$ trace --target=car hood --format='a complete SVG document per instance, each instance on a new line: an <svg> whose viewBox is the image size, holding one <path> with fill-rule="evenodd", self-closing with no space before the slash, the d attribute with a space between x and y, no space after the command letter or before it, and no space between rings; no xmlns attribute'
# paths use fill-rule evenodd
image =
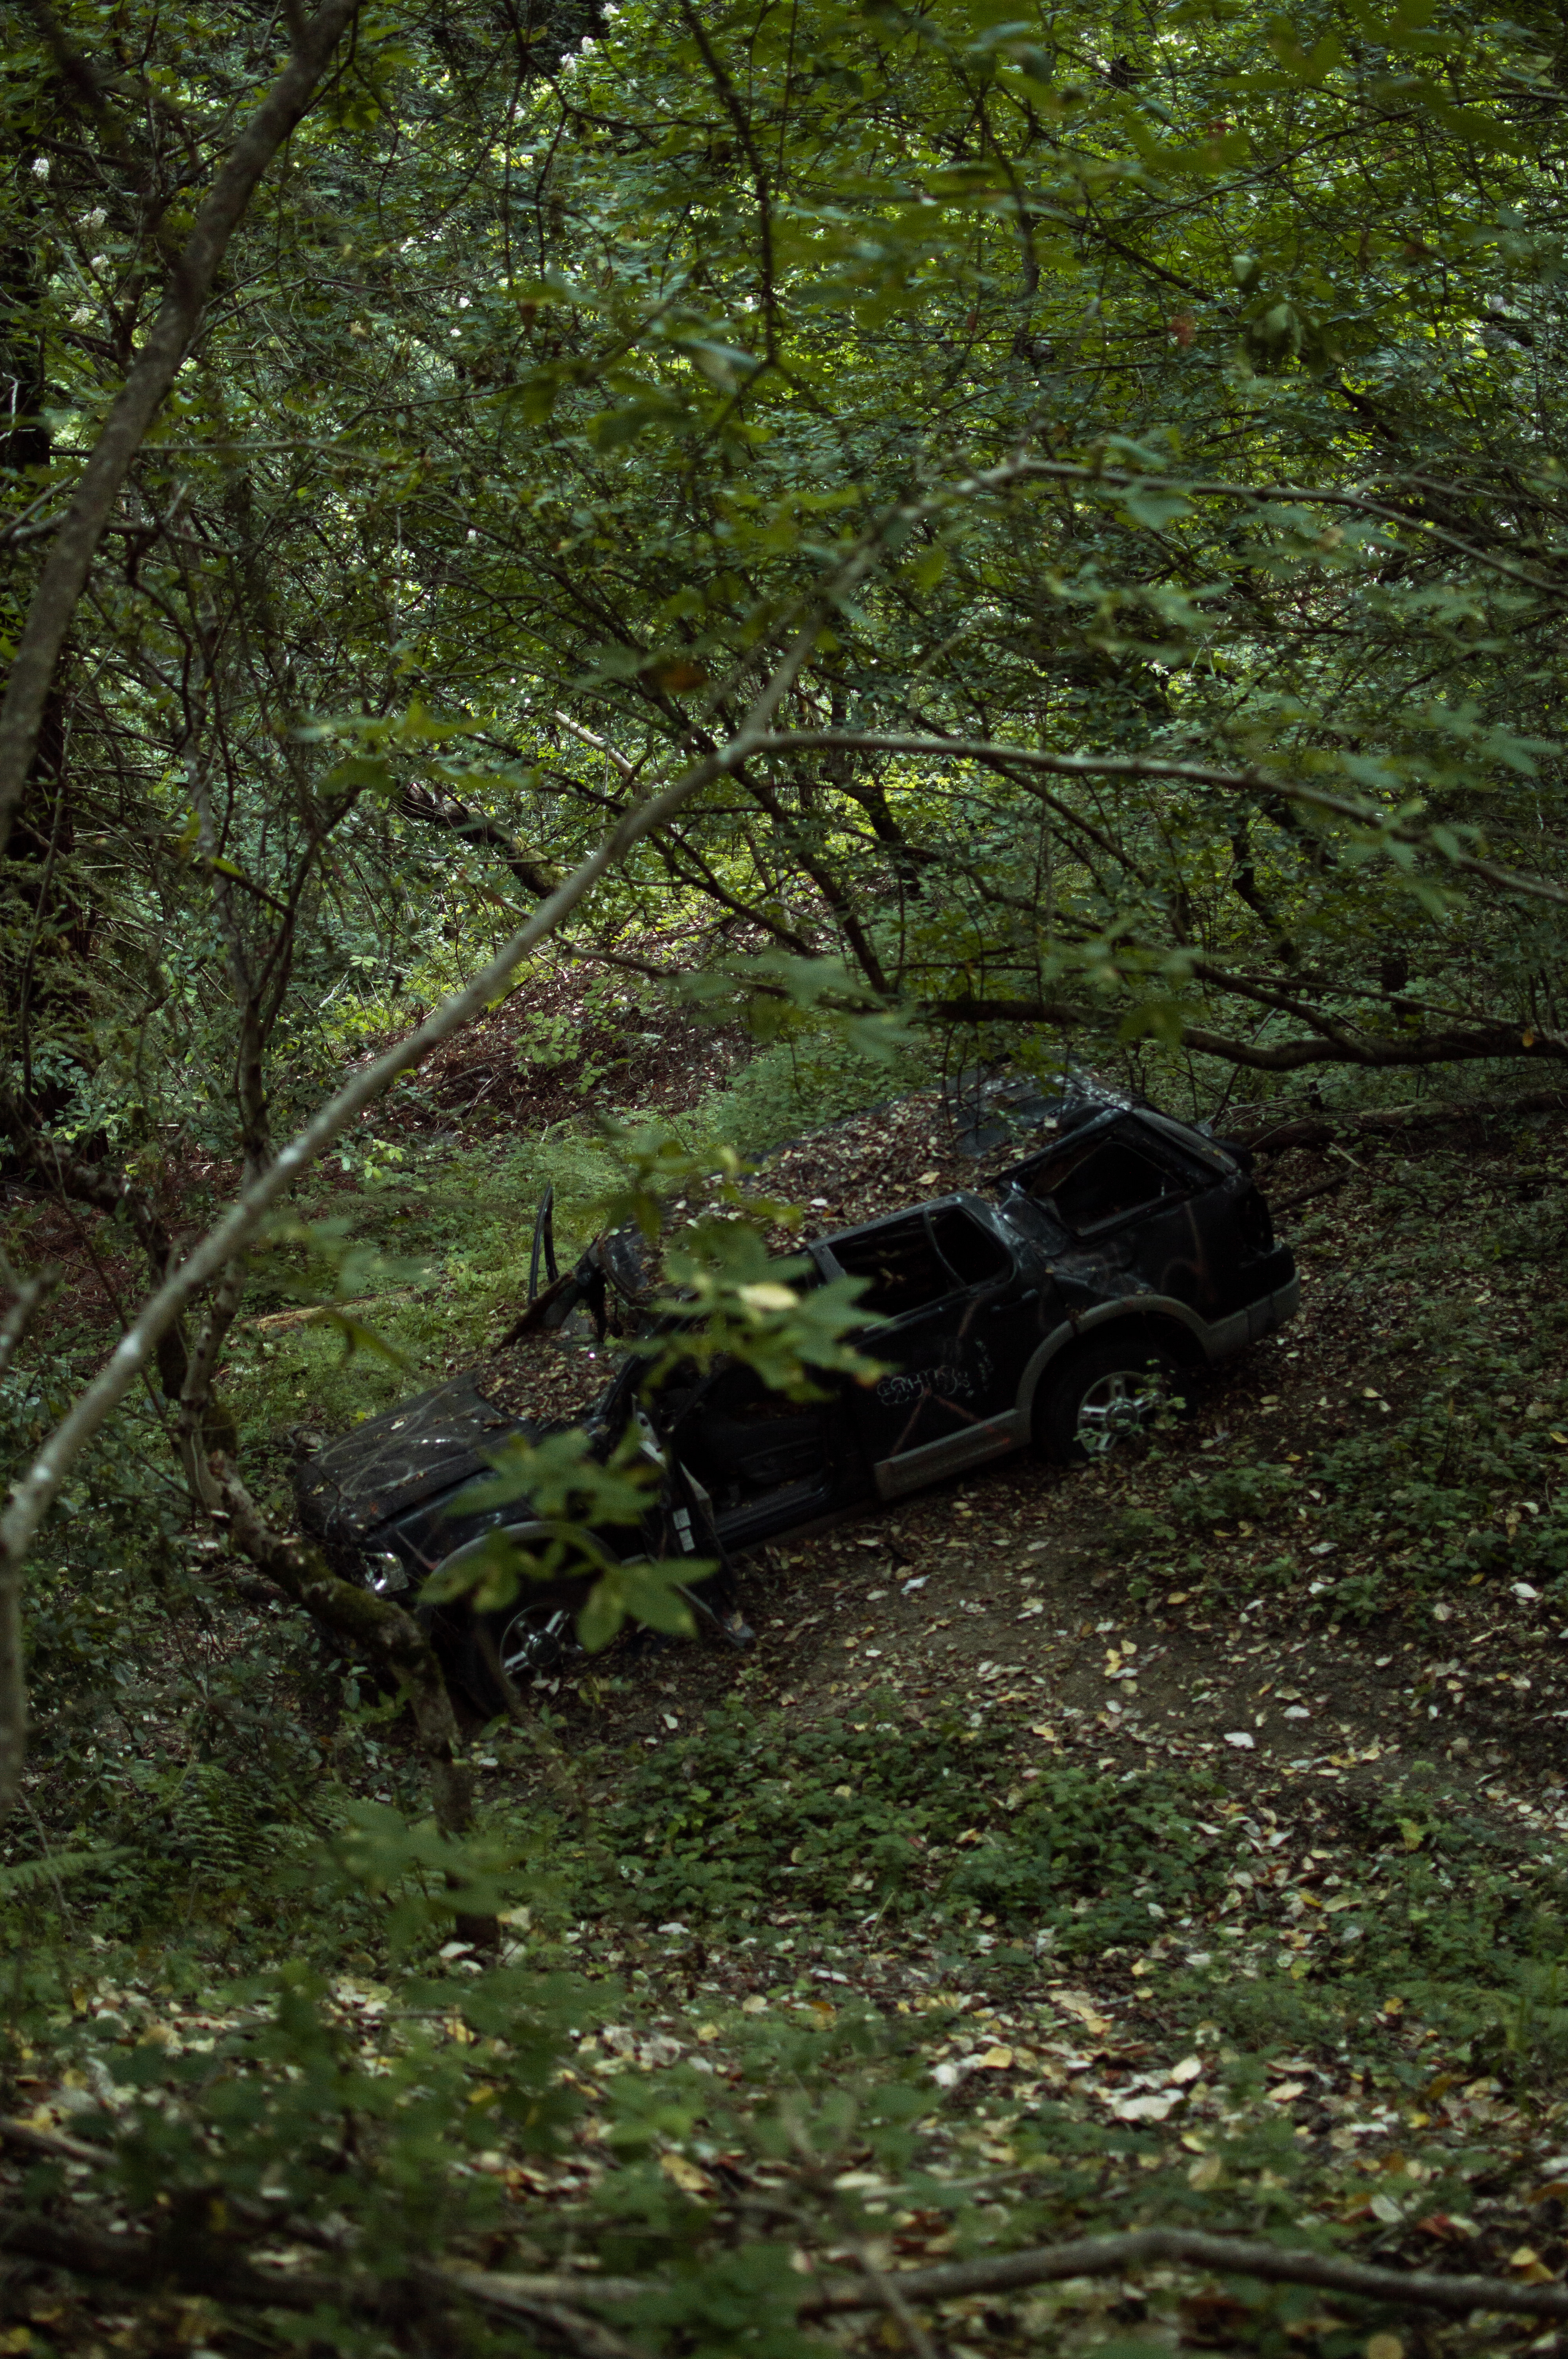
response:
<svg viewBox="0 0 1568 2359"><path fill-rule="evenodd" d="M469 1372L369 1420L312 1456L296 1473L300 1516L307 1528L328 1540L361 1542L375 1529L490 1469L490 1454L503 1438L521 1430L519 1419L486 1398Z"/></svg>

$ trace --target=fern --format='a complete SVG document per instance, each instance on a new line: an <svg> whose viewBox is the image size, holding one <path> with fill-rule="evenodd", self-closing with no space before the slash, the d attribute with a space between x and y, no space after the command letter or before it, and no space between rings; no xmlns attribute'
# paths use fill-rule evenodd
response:
<svg viewBox="0 0 1568 2359"><path fill-rule="evenodd" d="M122 1845L26 1859L0 1867L0 1902L29 1896L64 1881L116 1864L128 1855Z"/></svg>

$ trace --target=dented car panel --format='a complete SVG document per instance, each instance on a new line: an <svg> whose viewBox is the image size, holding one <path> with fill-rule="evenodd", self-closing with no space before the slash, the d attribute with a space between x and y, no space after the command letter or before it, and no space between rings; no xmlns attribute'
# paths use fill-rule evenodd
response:
<svg viewBox="0 0 1568 2359"><path fill-rule="evenodd" d="M1239 1154L1156 1111L1099 1100L1067 1109L1049 1143L1000 1173L986 1192L964 1190L812 1244L808 1283L856 1277L870 1320L856 1340L883 1370L868 1386L836 1379L827 1399L800 1403L767 1391L752 1369L731 1363L669 1383L645 1408L665 1468L659 1523L684 1499L686 1547L695 1513L709 1552L719 1558L880 1500L888 1501L1030 1445L1073 1366L1103 1368L1108 1338L1123 1338L1129 1370L1152 1354L1174 1368L1217 1364L1289 1321L1300 1304L1291 1251L1275 1241L1267 1205ZM507 1434L542 1432L492 1405L473 1375L459 1377L330 1445L300 1470L299 1504L306 1527L368 1561L402 1563L415 1581L497 1525L522 1529L527 1507L455 1516L451 1502ZM558 1330L580 1305L600 1334L646 1323L652 1276L635 1238L601 1238L532 1304L513 1334ZM581 1421L606 1454L638 1409L639 1362L629 1362Z"/></svg>

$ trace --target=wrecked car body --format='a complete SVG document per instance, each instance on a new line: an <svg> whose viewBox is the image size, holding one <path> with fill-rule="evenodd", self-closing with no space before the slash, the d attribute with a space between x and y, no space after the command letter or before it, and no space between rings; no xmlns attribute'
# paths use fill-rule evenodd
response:
<svg viewBox="0 0 1568 2359"><path fill-rule="evenodd" d="M1057 1461L1097 1457L1134 1437L1180 1394L1184 1374L1222 1362L1289 1321L1299 1306L1299 1280L1242 1153L1156 1111L1099 1097L1067 1107L1045 1142L979 1190L960 1190L804 1246L791 1277L797 1290L845 1276L860 1279L868 1328L855 1339L885 1370L874 1383L824 1379L823 1397L799 1402L766 1389L753 1369L733 1361L677 1375L644 1403L635 1358L613 1374L612 1332L635 1333L647 1321L651 1277L636 1238L601 1237L530 1305L513 1334L547 1337L589 1317L608 1377L601 1396L577 1419L606 1455L636 1416L662 1468L654 1528L624 1547L716 1560L706 1618L734 1625L731 1556L759 1543L912 1492L1034 1444ZM507 1413L470 1376L459 1377L329 1446L299 1470L301 1520L376 1586L415 1594L427 1575L497 1527L524 1542L540 1529L515 1508L453 1513L453 1500L508 1434L550 1430ZM550 1619L557 1640L586 1582L530 1597L488 1634L514 1678L538 1659L537 1634ZM437 1630L470 1690L483 1685L470 1642Z"/></svg>

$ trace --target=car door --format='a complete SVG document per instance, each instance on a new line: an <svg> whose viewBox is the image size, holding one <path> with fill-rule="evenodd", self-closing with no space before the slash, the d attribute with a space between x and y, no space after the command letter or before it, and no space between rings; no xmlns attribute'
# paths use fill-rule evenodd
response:
<svg viewBox="0 0 1568 2359"><path fill-rule="evenodd" d="M842 1402L842 1378L829 1377L813 1384L811 1398L797 1401L767 1387L755 1370L743 1364L725 1362L700 1382L670 1429L671 1452L710 1498L717 1530L726 1548L741 1549L846 1506L867 1490Z"/></svg>
<svg viewBox="0 0 1568 2359"><path fill-rule="evenodd" d="M868 1280L861 1302L885 1321L868 1331L862 1347L887 1368L873 1386L849 1388L849 1404L880 1495L888 1498L959 1467L1000 1454L1018 1441L1012 1409L1019 1375L1033 1335L1034 1296L1022 1286L1014 1256L992 1224L965 1205L938 1203L830 1241L829 1249L839 1270Z"/></svg>

